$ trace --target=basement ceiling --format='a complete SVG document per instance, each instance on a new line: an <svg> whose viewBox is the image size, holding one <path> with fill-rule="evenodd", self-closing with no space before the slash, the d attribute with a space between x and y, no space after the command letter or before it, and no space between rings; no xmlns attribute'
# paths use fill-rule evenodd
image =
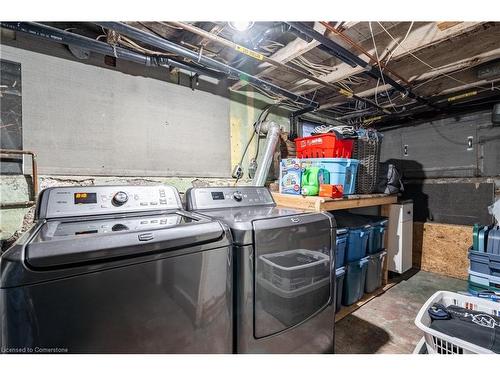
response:
<svg viewBox="0 0 500 375"><path fill-rule="evenodd" d="M175 43L196 53L216 60L319 103L319 107L316 111L348 124L363 124L382 123L390 119L410 118L416 113L443 110L475 100L485 101L500 95L500 69L493 64L500 63L500 22L310 22L304 24L359 57L366 65L353 67L338 58L316 40L292 32L293 28L281 22L257 22L246 32L235 31L227 22L188 22L184 23L265 56L294 70L270 64L237 51L232 47L185 29L179 23L166 22L126 22L131 26ZM52 23L47 25L73 32L149 55L163 55L194 64L198 62L171 55L157 48L109 31L91 23ZM382 72L411 93L424 99L420 102L383 80L366 74L371 67L377 74ZM248 90L251 84L233 76L230 81L231 90L242 91ZM284 98L258 87L261 92L278 101ZM478 69L487 70L490 64L492 74L478 74Z"/></svg>

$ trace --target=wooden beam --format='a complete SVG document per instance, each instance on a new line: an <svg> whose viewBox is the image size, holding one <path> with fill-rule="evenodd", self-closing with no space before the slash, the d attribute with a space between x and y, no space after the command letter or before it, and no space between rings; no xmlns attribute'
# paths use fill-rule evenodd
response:
<svg viewBox="0 0 500 375"><path fill-rule="evenodd" d="M404 48L396 48L397 44L384 32L380 32L380 26L376 23L372 23L373 31L377 30L376 43L378 52L380 57L385 55L390 51L395 51L392 55L391 60L394 61L415 52L435 45L443 41L471 31L479 28L480 23L476 22L464 22L442 31L438 29L435 22L415 22L411 32L406 39L404 43ZM351 68L348 64L340 63L335 66L335 71L319 78L329 82L337 82L351 76L361 73L364 69L359 67ZM319 86L308 80L300 80L295 83L294 91L298 89L301 95L311 92L317 89ZM401 42L409 28L409 23L405 22L395 26L389 31L394 38L399 42ZM375 54L371 38L370 38L359 44L372 54ZM368 62L368 58L362 54L357 54L360 58ZM332 36L333 40L338 41L340 38ZM404 74L393 68L397 72L405 78Z"/></svg>
<svg viewBox="0 0 500 375"><path fill-rule="evenodd" d="M284 47L275 52L270 58L281 63L286 63L318 46L320 42L314 41L308 42L298 37L293 40ZM261 71L255 74L255 76L260 77L264 76L272 72L277 68L268 63L264 63L257 66ZM247 84L243 81L239 81L230 87L231 90L237 90ZM325 32L325 27L318 22L315 22L314 29L322 34Z"/></svg>
<svg viewBox="0 0 500 375"><path fill-rule="evenodd" d="M274 199L278 206L282 206L315 211L329 211L365 207L391 204L397 202L397 196L393 195L379 194L355 195L350 195L343 198L338 198L334 199L316 196L305 196L285 194L276 193L272 193Z"/></svg>
<svg viewBox="0 0 500 375"><path fill-rule="evenodd" d="M498 42L500 38L500 23L488 26L484 25L472 32L460 35L451 40L445 40L427 49L423 49L415 54L422 60L436 69L431 69L423 63L408 55L390 64L393 69L409 79L412 84L416 87L415 92L422 96L435 95L446 88L442 85L436 92L422 91L418 89L418 83L435 78L443 74L448 74L473 67L500 57L500 48ZM377 90L376 82L372 81L356 89L355 93L360 97L369 97L375 95L375 92L382 92L386 89L391 89L390 85L380 84ZM322 109L330 108L343 103L345 99L341 97L336 97L321 104ZM457 85L452 79L444 77L442 83L447 82L450 88ZM473 83L478 79L475 77L466 77L465 82Z"/></svg>
<svg viewBox="0 0 500 375"><path fill-rule="evenodd" d="M442 31L450 28L457 25L458 24L462 22L439 22L438 24L437 22L437 27Z"/></svg>

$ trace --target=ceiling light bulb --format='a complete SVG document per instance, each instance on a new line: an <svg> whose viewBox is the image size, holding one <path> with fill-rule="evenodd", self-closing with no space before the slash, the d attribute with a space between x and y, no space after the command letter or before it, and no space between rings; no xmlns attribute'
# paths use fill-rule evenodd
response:
<svg viewBox="0 0 500 375"><path fill-rule="evenodd" d="M231 21L233 22L228 22L229 26L234 30L242 32L247 30L251 28L254 24L254 22L248 21Z"/></svg>

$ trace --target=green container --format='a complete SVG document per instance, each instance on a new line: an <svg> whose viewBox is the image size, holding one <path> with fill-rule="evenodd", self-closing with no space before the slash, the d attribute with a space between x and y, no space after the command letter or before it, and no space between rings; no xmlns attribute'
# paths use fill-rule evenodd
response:
<svg viewBox="0 0 500 375"><path fill-rule="evenodd" d="M478 249L479 251L479 224L474 224L473 229L473 249L477 251Z"/></svg>
<svg viewBox="0 0 500 375"><path fill-rule="evenodd" d="M487 286L480 284L472 282L469 276L468 285L468 290L470 294L476 295L479 293L487 291L492 291L498 293L500 293L500 288L498 288L494 286Z"/></svg>
<svg viewBox="0 0 500 375"><path fill-rule="evenodd" d="M301 192L302 195L311 196L317 196L319 193L319 188L320 184L329 184L330 180L329 173L326 169L314 166L310 166L305 168L302 174L302 179L301 183L302 187Z"/></svg>

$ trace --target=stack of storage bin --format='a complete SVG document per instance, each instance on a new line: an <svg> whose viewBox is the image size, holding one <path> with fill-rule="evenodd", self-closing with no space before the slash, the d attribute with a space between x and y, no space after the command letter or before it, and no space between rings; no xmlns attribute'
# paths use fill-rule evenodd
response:
<svg viewBox="0 0 500 375"><path fill-rule="evenodd" d="M496 293L500 295L500 227L490 227L486 226L475 230L473 245L470 249L468 257L470 261L469 278L469 293L476 295L480 293Z"/></svg>
<svg viewBox="0 0 500 375"><path fill-rule="evenodd" d="M348 306L353 304L360 300L365 292L370 293L380 287L382 283L382 272L383 264L386 254L384 247L384 233L388 222L387 218L375 216L357 215L347 213L335 212L334 213L338 228L347 230L347 240L344 258L346 263L345 268L345 275L343 275L343 286L342 293L337 294L337 302L341 299L343 305Z"/></svg>
<svg viewBox="0 0 500 375"><path fill-rule="evenodd" d="M339 139L332 132L324 134L301 138L295 140L297 152L297 159L286 159L282 161L282 165L300 165L302 169L309 167L318 167L329 171L329 184L334 185L343 185L343 195L355 194L357 173L359 161L351 159L354 139ZM294 190L284 187L287 185L285 168L283 166L280 171L280 193L299 194Z"/></svg>

